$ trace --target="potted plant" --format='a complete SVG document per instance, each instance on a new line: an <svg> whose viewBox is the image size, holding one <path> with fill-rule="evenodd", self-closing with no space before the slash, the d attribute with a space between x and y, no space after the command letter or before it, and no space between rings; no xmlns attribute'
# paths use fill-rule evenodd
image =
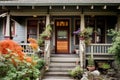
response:
<svg viewBox="0 0 120 80"><path fill-rule="evenodd" d="M93 29L90 27L88 27L84 29L81 31L79 28L78 30L73 32L74 34L79 36L80 38L80 40L84 40L86 46L88 46L91 42L91 37L90 36L92 35Z"/></svg>
<svg viewBox="0 0 120 80"><path fill-rule="evenodd" d="M91 56L88 57L88 63L87 68L90 72L91 71L95 70L95 66L93 57Z"/></svg>
<svg viewBox="0 0 120 80"><path fill-rule="evenodd" d="M82 77L83 71L81 67L79 66L77 66L69 72L70 76L76 79L76 80L80 80Z"/></svg>
<svg viewBox="0 0 120 80"><path fill-rule="evenodd" d="M45 39L49 39L51 37L51 33L52 29L50 24L48 24L45 29L40 35L41 37Z"/></svg>
<svg viewBox="0 0 120 80"><path fill-rule="evenodd" d="M103 72L102 70L103 74L107 74L108 70L109 68L110 70L110 65L107 63L103 63L100 68L104 69L103 70Z"/></svg>

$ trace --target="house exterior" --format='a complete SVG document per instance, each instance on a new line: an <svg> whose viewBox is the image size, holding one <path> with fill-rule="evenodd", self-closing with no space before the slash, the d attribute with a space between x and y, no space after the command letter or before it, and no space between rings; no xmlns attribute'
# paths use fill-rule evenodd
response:
<svg viewBox="0 0 120 80"><path fill-rule="evenodd" d="M111 36L110 38L107 34L107 30L110 29L116 29L118 30L120 26L120 1L118 0L69 0L1 0L0 3L0 40L7 38L13 37L13 41L14 40L21 44L22 43L27 43L27 39L29 38L33 38L38 39L40 34L48 24L51 24L53 30L51 40L51 47L54 52L52 53L63 54L68 54L73 53L74 49L79 49L79 37L72 33L80 28L82 30L86 27L92 27L93 29L93 34L91 35L92 39L91 42L92 42L91 46L86 49L87 53L107 53L107 49L109 48L112 41ZM111 58L105 58L101 57L100 59L102 58L106 60L113 59Z"/></svg>

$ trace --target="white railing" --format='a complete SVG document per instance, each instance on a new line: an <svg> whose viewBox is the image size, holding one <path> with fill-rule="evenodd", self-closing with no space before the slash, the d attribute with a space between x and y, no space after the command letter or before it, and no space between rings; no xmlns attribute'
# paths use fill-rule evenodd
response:
<svg viewBox="0 0 120 80"><path fill-rule="evenodd" d="M50 55L51 51L50 46L50 40L45 40L45 46L44 55L44 59L46 63L46 65L49 69L50 61Z"/></svg>
<svg viewBox="0 0 120 80"><path fill-rule="evenodd" d="M109 49L112 44L91 44L87 47L86 48L86 53L89 54L93 53L94 54L107 54L108 52L108 47Z"/></svg>
<svg viewBox="0 0 120 80"><path fill-rule="evenodd" d="M34 52L32 48L33 47L30 47L29 43L21 43L20 45L22 46L23 50L24 53L29 54L33 54Z"/></svg>

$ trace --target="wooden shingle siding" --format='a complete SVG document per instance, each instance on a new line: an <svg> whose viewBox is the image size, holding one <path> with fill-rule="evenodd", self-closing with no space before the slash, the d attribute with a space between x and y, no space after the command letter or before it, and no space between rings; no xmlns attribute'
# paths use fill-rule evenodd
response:
<svg viewBox="0 0 120 80"><path fill-rule="evenodd" d="M4 39L3 32L2 20L1 22L0 20L0 40Z"/></svg>
<svg viewBox="0 0 120 80"><path fill-rule="evenodd" d="M13 39L14 40L19 43L24 42L25 42L25 27L24 23L19 24L18 22L15 22L15 27L16 33L14 34L16 34Z"/></svg>

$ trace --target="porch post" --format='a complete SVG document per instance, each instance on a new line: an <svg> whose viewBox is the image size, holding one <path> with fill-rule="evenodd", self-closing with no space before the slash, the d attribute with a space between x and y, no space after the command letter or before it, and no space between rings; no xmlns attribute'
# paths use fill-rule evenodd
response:
<svg viewBox="0 0 120 80"><path fill-rule="evenodd" d="M46 16L46 28L47 26L48 25L50 24L50 15L48 13Z"/></svg>
<svg viewBox="0 0 120 80"><path fill-rule="evenodd" d="M44 57L45 62L48 69L49 69L50 59L50 49L51 51L50 46L50 40L45 40L45 44ZM48 25L50 24L50 15L48 13L46 16L46 28L47 26Z"/></svg>
<svg viewBox="0 0 120 80"><path fill-rule="evenodd" d="M84 59L84 54L85 56L84 52L85 46L84 45L84 41L79 39L79 47L80 59L80 64L81 68L84 68L85 64ZM80 29L81 31L84 30L85 27L84 14L81 14L81 16Z"/></svg>
<svg viewBox="0 0 120 80"><path fill-rule="evenodd" d="M10 38L10 14L8 12L6 19L6 24L5 28L6 26L5 31L5 36L4 37L5 39Z"/></svg>
<svg viewBox="0 0 120 80"><path fill-rule="evenodd" d="M116 28L118 29L116 30L120 30L120 15L118 15L117 24Z"/></svg>

